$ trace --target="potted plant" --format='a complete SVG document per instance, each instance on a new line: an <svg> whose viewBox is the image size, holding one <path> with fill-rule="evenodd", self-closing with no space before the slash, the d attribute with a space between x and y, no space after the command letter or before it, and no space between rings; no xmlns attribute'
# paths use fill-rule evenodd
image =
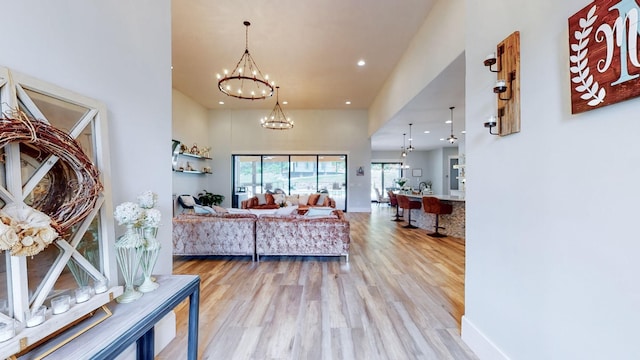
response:
<svg viewBox="0 0 640 360"><path fill-rule="evenodd" d="M223 202L225 198L223 195L215 194L211 193L206 190L203 190L203 192L198 194L198 199L203 206L208 206L219 205Z"/></svg>

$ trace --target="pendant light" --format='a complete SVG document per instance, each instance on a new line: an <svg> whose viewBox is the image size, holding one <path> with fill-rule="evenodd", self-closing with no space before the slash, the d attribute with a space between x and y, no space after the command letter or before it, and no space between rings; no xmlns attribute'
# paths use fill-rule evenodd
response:
<svg viewBox="0 0 640 360"><path fill-rule="evenodd" d="M412 133L411 131L412 127L412 123L410 123L409 126L410 130L409 137L409 147L406 149L410 152L411 152L415 149L412 145Z"/></svg>
<svg viewBox="0 0 640 360"><path fill-rule="evenodd" d="M457 141L457 137L455 137L453 130L453 109L456 108L452 106L452 107L449 108L451 113L451 133L449 138L447 138L447 141L452 144L456 142Z"/></svg>
<svg viewBox="0 0 640 360"><path fill-rule="evenodd" d="M408 155L407 154L405 148L405 141L406 133L403 133L403 143L401 157L404 158Z"/></svg>

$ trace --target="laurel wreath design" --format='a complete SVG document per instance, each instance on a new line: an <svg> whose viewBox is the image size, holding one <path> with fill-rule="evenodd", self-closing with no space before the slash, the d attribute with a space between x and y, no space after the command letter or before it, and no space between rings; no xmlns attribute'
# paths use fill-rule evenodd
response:
<svg viewBox="0 0 640 360"><path fill-rule="evenodd" d="M579 97L584 100L589 100L587 104L590 106L596 106L604 102L606 94L605 89L600 87L599 84L590 73L590 68L588 67L587 46L589 42L589 36L592 31L594 23L598 16L594 16L596 9L595 4L588 12L586 17L579 20L581 31L574 31L574 38L579 42L571 44L571 50L576 54L570 56L570 63L576 65L570 66L570 72L577 75L571 79L572 82L579 85L574 88L578 93L584 93Z"/></svg>

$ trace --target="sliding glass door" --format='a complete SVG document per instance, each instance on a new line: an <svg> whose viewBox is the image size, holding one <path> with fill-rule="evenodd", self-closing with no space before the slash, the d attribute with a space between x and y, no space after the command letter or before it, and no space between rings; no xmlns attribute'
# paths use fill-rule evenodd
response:
<svg viewBox="0 0 640 360"><path fill-rule="evenodd" d="M402 171L402 163L371 163L371 200L378 200L375 190L377 188L382 196L386 197L386 191L398 187L394 180L401 177Z"/></svg>
<svg viewBox="0 0 640 360"><path fill-rule="evenodd" d="M233 155L233 189L234 195L243 190L243 197L251 197L258 193L282 191L287 194L306 194L318 192L328 193L336 202L336 208L346 211L347 159L346 155ZM234 202L234 206L239 206L239 202Z"/></svg>

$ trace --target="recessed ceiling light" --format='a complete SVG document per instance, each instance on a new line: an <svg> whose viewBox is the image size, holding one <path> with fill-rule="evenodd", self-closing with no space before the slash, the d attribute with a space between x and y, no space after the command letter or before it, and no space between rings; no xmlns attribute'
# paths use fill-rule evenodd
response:
<svg viewBox="0 0 640 360"><path fill-rule="evenodd" d="M288 101L283 101L283 104L286 105L288 104Z"/></svg>
<svg viewBox="0 0 640 360"><path fill-rule="evenodd" d="M445 121L446 124L450 124L453 122L450 120Z"/></svg>
<svg viewBox="0 0 640 360"><path fill-rule="evenodd" d="M219 101L219 102L220 105L224 105L225 104L224 101Z"/></svg>
<svg viewBox="0 0 640 360"><path fill-rule="evenodd" d="M351 105L351 101L347 101L349 100L345 101L346 106L347 105Z"/></svg>
<svg viewBox="0 0 640 360"><path fill-rule="evenodd" d="M466 130L462 130L461 132L462 134L466 134Z"/></svg>
<svg viewBox="0 0 640 360"><path fill-rule="evenodd" d="M357 65L361 67L365 65L367 63L362 59L358 61L357 64Z"/></svg>
<svg viewBox="0 0 640 360"><path fill-rule="evenodd" d="M440 141L444 141L445 139L444 138L440 138Z"/></svg>
<svg viewBox="0 0 640 360"><path fill-rule="evenodd" d="M426 134L430 133L431 132L427 130L423 132L425 133Z"/></svg>

